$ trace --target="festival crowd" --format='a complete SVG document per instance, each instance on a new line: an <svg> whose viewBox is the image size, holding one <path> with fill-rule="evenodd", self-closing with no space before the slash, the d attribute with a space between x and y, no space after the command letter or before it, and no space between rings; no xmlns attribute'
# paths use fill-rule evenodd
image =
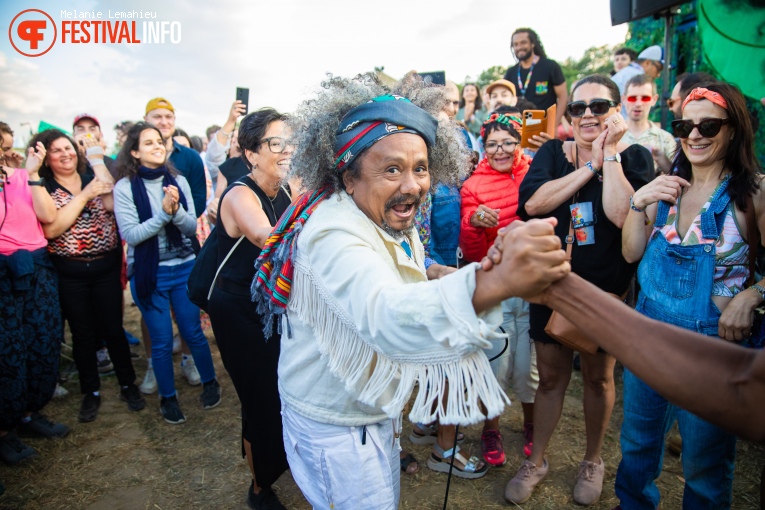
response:
<svg viewBox="0 0 765 510"><path fill-rule="evenodd" d="M530 501L550 470L545 451L558 427L573 369L582 370L585 434L578 471L571 473L574 502L591 506L600 499L606 468L601 453L616 399L614 371L617 358L624 363L621 460L616 470L615 491L623 510L658 508L660 496L656 483L666 447L680 451L685 483L683 509L730 508L737 433L751 436L732 414L674 386L647 342L654 342L670 361L691 344L714 353L722 374L757 358L760 369L742 377L742 386L764 375L753 311L765 301L765 283L755 273L755 258L765 226L765 198L754 146L755 126L739 89L702 72L679 75L667 104L674 118L669 133L648 119L659 102L655 80L665 66L661 46L615 51L613 75L589 75L569 84L533 29L519 28L510 37L516 64L489 86L426 83L414 71L389 88L373 74L326 79L317 95L290 114L263 107L242 117L248 106L236 100L222 126L211 126L203 139L183 132L170 99L149 99L142 121L118 124L119 154L107 157L102 127L94 114L74 116L73 136L53 128L33 135L23 156L13 150L14 132L2 121L0 240L0 459L12 466L38 454L22 437L64 438L71 429L41 414L49 400L60 392L59 357L67 322L82 399L77 418L81 424L96 421L102 399L101 374L114 372L121 399L130 411L142 412L150 399L168 425L186 422L175 388L173 354L181 353L180 371L191 386L199 387L199 406L211 410L221 403L221 391L205 329L210 328L241 405L241 447L253 477L245 500L251 509L284 509L271 485L288 469L311 506L321 509L398 508L401 474L414 475L421 467L399 438L404 414L412 422L411 443L433 445L427 468L467 479L483 478L491 467L517 462L504 494L511 505ZM500 417L511 395L523 412L523 450L507 456ZM480 455L463 455L459 425L482 424ZM127 287L141 314L141 340L122 328ZM618 335L593 320L603 294L601 321L626 319L641 326ZM567 318L598 344L581 345L558 329ZM129 345L143 343L148 364L138 367ZM536 121L548 128L527 133ZM595 294L578 308L579 296Z"/></svg>

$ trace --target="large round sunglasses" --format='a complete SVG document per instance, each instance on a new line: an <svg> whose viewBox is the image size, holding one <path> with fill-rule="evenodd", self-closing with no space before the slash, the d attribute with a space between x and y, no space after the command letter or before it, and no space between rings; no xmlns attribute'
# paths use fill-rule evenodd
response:
<svg viewBox="0 0 765 510"><path fill-rule="evenodd" d="M571 102L567 106L567 113L573 118L583 117L588 107L594 116L602 116L608 113L611 108L616 106L619 103L605 99L594 99L589 104L582 101Z"/></svg>
<svg viewBox="0 0 765 510"><path fill-rule="evenodd" d="M694 128L697 128L701 136L707 138L711 138L717 135L723 126L729 122L729 118L707 118L696 124L688 119L673 120L671 125L674 136L680 138L684 139L689 137Z"/></svg>

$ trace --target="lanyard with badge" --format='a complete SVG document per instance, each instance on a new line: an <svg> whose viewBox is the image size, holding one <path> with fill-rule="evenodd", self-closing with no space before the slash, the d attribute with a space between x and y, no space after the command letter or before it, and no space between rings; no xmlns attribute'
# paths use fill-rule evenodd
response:
<svg viewBox="0 0 765 510"><path fill-rule="evenodd" d="M570 207L571 221L569 232L566 242L569 246L576 239L578 246L590 245L595 243L594 226L597 221L592 202L578 202L579 192L578 190L573 197ZM579 161L578 146L575 145L576 149L575 158L576 163L572 166L576 167Z"/></svg>
<svg viewBox="0 0 765 510"><path fill-rule="evenodd" d="M521 77L521 69L522 65L519 61L518 67L517 78L519 90L519 95L525 97L526 91L530 82L536 62L535 59L532 59L532 64L530 68L524 85L522 82Z"/></svg>

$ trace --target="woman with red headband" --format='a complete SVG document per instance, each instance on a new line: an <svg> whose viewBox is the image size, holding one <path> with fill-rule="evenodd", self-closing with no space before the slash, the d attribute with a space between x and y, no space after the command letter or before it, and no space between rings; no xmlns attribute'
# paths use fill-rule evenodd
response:
<svg viewBox="0 0 765 510"><path fill-rule="evenodd" d="M498 230L519 219L517 212L518 208L519 187L529 168L531 160L520 147L521 118L510 114L494 113L481 125L480 134L486 154L471 176L465 182L462 188L460 242L464 258L470 262L478 262L484 257L497 236ZM538 380L534 348L529 339L529 304L520 298L510 298L502 303L503 313L503 328L509 336L506 351L492 363L492 367L505 392L511 384L522 406L524 417L524 455L530 455L533 438L533 406ZM485 421L481 438L483 459L491 465L500 466L506 463L502 436L499 430L499 417ZM501 344L494 353L487 354L491 359L505 347L505 339L499 339Z"/></svg>
<svg viewBox="0 0 765 510"><path fill-rule="evenodd" d="M753 130L742 93L732 85L717 83L694 89L683 102L683 118L672 122L673 134L680 139L682 148L674 158L675 175L663 175L634 193L630 200L630 209L623 231L623 254L628 261L641 261L637 274L641 289L636 309L649 317L726 341L741 342L749 337L755 308L765 300L765 280L753 284L750 272L750 246L765 229L765 209L759 165L754 155ZM676 417L683 440L681 457L685 482L683 508L730 508L736 441L735 436L690 413L669 403L630 371L624 368L624 419L621 432L622 459L616 477L616 493L624 510L658 508L659 492L654 482L661 470L665 433Z"/></svg>

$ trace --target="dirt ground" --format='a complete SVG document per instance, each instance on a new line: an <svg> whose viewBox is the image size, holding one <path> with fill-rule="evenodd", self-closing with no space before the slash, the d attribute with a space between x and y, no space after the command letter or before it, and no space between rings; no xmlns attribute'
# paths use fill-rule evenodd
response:
<svg viewBox="0 0 765 510"><path fill-rule="evenodd" d="M0 509L170 510L175 509L245 509L244 499L249 483L249 471L240 456L240 436L239 402L222 364L211 332L207 331L224 397L221 406L204 412L197 399L202 387L191 388L176 367L176 383L187 422L177 426L166 424L159 415L157 395L147 396L147 409L132 414L120 400L115 376L102 377L102 405L97 421L85 425L76 422L80 399L75 373L65 385L71 395L51 402L44 411L50 418L68 424L73 430L62 440L32 439L28 441L41 455L24 465L10 468L0 463L0 478L6 486L6 494L0 498ZM584 450L584 426L581 407L581 375L575 372L565 403L562 419L547 454L552 471L523 507L508 504L503 497L504 487L522 461L521 407L513 404L501 418L508 464L491 470L480 480L452 479L448 500L448 509L496 509L503 508L550 509L581 508L573 503L572 490L577 467ZM420 471L413 476L401 475L401 509L443 509L447 475L430 471L424 464L431 450L426 446L415 446L405 439L401 442L420 460ZM759 475L765 460L765 447L739 440L732 509L759 509ZM620 383L616 407L605 443L606 478L602 498L592 509L609 509L615 506L614 480L619 458L619 429L621 421ZM663 509L681 509L683 485L682 470L678 458L668 454L659 481ZM286 508L300 510L310 509L287 471L274 486ZM465 428L467 439L462 448L480 456L480 427ZM127 330L140 337L138 309L128 305L125 320ZM134 349L142 357L133 361L141 381L145 368L143 348ZM411 424L405 423L404 438L411 432Z"/></svg>

